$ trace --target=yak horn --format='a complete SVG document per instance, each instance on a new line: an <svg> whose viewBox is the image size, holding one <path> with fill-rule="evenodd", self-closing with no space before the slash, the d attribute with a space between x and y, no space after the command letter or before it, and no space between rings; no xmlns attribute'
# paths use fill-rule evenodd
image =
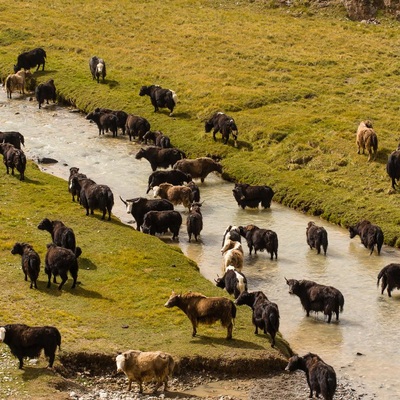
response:
<svg viewBox="0 0 400 400"><path fill-rule="evenodd" d="M119 196L122 202L126 205L127 205L127 202L124 200L123 200L121 196Z"/></svg>
<svg viewBox="0 0 400 400"><path fill-rule="evenodd" d="M285 278L287 284L288 282L288 281L286 277Z"/></svg>

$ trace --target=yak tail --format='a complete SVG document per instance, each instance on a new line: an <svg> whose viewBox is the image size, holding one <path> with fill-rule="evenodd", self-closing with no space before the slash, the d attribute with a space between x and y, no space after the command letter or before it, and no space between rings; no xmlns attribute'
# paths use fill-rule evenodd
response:
<svg viewBox="0 0 400 400"><path fill-rule="evenodd" d="M377 247L378 255L379 255L383 244L384 238L384 236L382 230L378 229L375 236Z"/></svg>
<svg viewBox="0 0 400 400"><path fill-rule="evenodd" d="M237 317L236 316L237 309L234 303L232 301L231 304L231 310L232 318L233 320Z"/></svg>
<svg viewBox="0 0 400 400"><path fill-rule="evenodd" d="M380 280L386 273L387 268L386 267L382 269L379 273L377 279L377 286L379 286Z"/></svg>
<svg viewBox="0 0 400 400"><path fill-rule="evenodd" d="M376 153L378 148L378 139L376 134L374 134L373 136L372 134L371 141L371 145L374 151L374 153Z"/></svg>

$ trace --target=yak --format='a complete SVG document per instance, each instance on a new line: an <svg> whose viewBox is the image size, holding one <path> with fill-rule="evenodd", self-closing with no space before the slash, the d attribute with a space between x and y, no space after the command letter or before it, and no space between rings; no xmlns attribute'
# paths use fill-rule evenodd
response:
<svg viewBox="0 0 400 400"><path fill-rule="evenodd" d="M391 291L394 289L400 289L400 264L392 263L382 268L378 275L377 286L379 286L380 279L382 279L381 288L381 293L382 295L387 287L387 292L389 297L391 297Z"/></svg>
<svg viewBox="0 0 400 400"><path fill-rule="evenodd" d="M381 250L384 240L384 235L382 230L379 226L371 224L370 221L363 220L354 225L349 227L349 231L351 239L358 235L360 236L361 242L364 246L366 248L370 250L370 256L373 252L376 244L378 256L380 254Z"/></svg>
<svg viewBox="0 0 400 400"><path fill-rule="evenodd" d="M178 100L177 96L175 92L169 89L164 89L160 86L156 85L152 85L148 86L142 86L138 95L143 96L147 95L150 97L152 105L154 106L154 112L159 111L159 108L169 108L170 112L169 116L172 116L173 112Z"/></svg>
<svg viewBox="0 0 400 400"><path fill-rule="evenodd" d="M227 145L229 138L230 134L232 134L234 141L234 145L237 146L238 129L235 122L233 118L229 116L222 112L216 112L212 117L205 122L205 132L208 133L213 129L213 138L216 142L216 135L219 131L222 135L223 143Z"/></svg>
<svg viewBox="0 0 400 400"><path fill-rule="evenodd" d="M317 226L314 222L310 221L307 226L306 231L306 235L307 243L311 249L315 248L317 250L317 254L320 254L322 246L325 255L326 255L328 244L328 237L325 228Z"/></svg>

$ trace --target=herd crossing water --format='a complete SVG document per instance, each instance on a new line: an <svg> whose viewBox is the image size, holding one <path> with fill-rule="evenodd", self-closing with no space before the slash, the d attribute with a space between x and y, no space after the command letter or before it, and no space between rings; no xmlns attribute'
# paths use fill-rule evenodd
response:
<svg viewBox="0 0 400 400"><path fill-rule="evenodd" d="M279 240L278 260L271 261L265 252L250 256L244 243L245 257L243 272L247 277L250 291L261 290L279 306L281 317L280 331L297 353L302 354L310 351L318 354L337 371L339 376L346 376L364 387L365 399L399 399L398 371L400 355L400 337L398 333L398 324L400 313L400 291L394 291L390 299L387 294L381 295L377 285L377 275L381 268L392 262L400 263L400 252L396 249L384 246L380 257L375 253L371 255L360 243L359 238L350 239L347 230L318 219L292 210L273 202L270 209L240 209L232 196L233 185L212 174L200 186L204 224L200 242L190 242L183 224L180 233L179 244L185 254L198 263L202 276L213 282L220 273L222 260L220 251L223 233L228 225L246 225L251 223L277 232ZM24 98L7 99L3 91L0 95L0 131L20 131L25 137L25 151L28 157L34 159L48 157L56 159L59 163L43 168L49 173L67 179L70 166L78 166L82 172L99 183L107 184L113 190L116 203L112 213L124 222L133 226L132 216L125 213L125 206L118 198L146 197L147 179L151 172L150 164L145 160L139 161L134 158L139 146L123 137L113 138L109 134L99 137L97 127L86 120L83 115L57 106L46 106L39 110L36 104ZM322 314L306 317L298 298L289 294L285 279L307 279L339 288L345 298L344 312L340 316L340 322L325 323ZM309 220L327 228L329 243L327 256L317 254L307 246L305 233ZM185 222L187 211L181 206L177 206ZM163 240L171 242L170 236L166 235ZM25 175L29 177L29 167Z"/></svg>

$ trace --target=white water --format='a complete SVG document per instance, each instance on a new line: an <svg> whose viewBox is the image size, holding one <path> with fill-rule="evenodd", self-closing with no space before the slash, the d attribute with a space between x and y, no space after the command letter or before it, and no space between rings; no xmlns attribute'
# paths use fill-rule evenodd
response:
<svg viewBox="0 0 400 400"><path fill-rule="evenodd" d="M271 261L267 252L250 257L245 244L245 265L243 271L249 280L249 290L263 290L271 300L279 305L281 316L280 331L296 351L303 354L309 351L316 353L335 368L339 375L352 379L362 386L367 394L364 398L399 399L398 371L400 351L398 328L400 312L400 293L395 291L391 300L376 287L376 277L381 268L391 262L400 262L399 250L384 246L381 256L372 255L361 245L358 237L350 240L348 232L344 229L273 203L270 210L243 210L237 206L231 192L233 184L224 181L215 175L210 175L203 184L199 183L203 204L204 227L199 243L189 243L184 224L181 229L179 244L186 255L197 262L203 275L212 282L220 271L221 265L220 247L223 233L227 225L246 225L250 223L276 231L279 238L278 261ZM134 157L139 147L124 137L98 136L97 127L85 120L83 116L55 106L46 106L39 111L36 103L17 98L10 101L0 92L0 131L17 130L25 136L25 151L30 158L50 157L59 160L58 164L43 167L48 172L67 179L70 166L79 166L81 171L97 182L107 184L112 188L116 201L113 213L125 223L132 223L132 217L126 214L124 205L119 200L119 195L126 199L145 195L147 187L147 178L152 171L147 160L138 161ZM345 298L344 312L340 316L340 323L324 323L322 315L306 317L298 298L289 294L284 278L307 279L334 286L341 290ZM305 228L311 219L328 230L329 244L326 258L307 247L305 236ZM177 210L182 212L185 221L186 211L179 205ZM25 174L29 178L29 168Z"/></svg>

